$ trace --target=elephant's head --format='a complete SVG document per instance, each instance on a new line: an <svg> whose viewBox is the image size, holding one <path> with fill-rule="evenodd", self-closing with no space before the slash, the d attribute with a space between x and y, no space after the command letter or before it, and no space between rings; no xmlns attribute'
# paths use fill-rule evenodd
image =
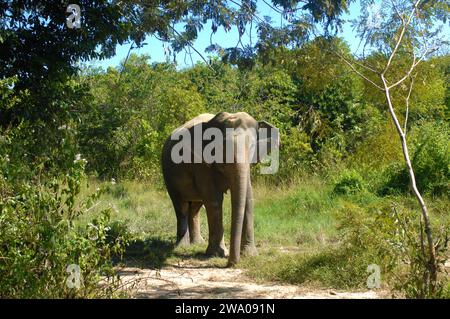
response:
<svg viewBox="0 0 450 319"><path fill-rule="evenodd" d="M243 112L234 113L220 112L205 125L205 129L219 129L224 139L224 143L219 147L221 152L223 152L223 162L226 163L237 161L242 162L242 158L235 158L241 153L237 150L244 150L246 154L246 159L251 163L267 163L269 155L271 159L279 154L277 152L280 144L279 131L276 127L265 121L257 121L247 113ZM230 148L231 144L235 144L233 151L235 152L230 152ZM206 144L210 142L206 141Z"/></svg>
<svg viewBox="0 0 450 319"><path fill-rule="evenodd" d="M264 162L264 157L278 149L279 143L279 138L278 129L266 122L258 122L248 114L244 112L234 113L221 112L208 122L206 126L210 128L218 128L222 133L224 137L224 164L219 167L228 179L230 187L232 204L232 216L231 239L229 261L229 266L239 262L241 246L245 249L248 243L254 246L253 237L253 202L250 175L250 164L256 161L260 161Z"/></svg>

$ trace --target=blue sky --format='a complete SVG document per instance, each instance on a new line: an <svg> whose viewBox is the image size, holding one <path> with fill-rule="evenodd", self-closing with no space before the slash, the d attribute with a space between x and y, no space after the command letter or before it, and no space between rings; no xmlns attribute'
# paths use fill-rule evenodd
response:
<svg viewBox="0 0 450 319"><path fill-rule="evenodd" d="M132 52L138 54L146 54L150 55L150 62L161 62L166 61L163 44L164 43L151 36L146 38L145 42L148 44L143 47L138 49L133 49ZM105 69L110 66L114 67L119 65L120 61L124 60L130 47L130 43L117 46L115 56L109 59L98 61L91 61L89 64L100 66ZM235 27L232 30L226 33L223 29L219 29L213 36L213 43L217 43L223 47L231 47L236 45L238 38L238 33ZM205 58L208 54L205 52L205 48L210 45L210 36L211 32L210 24L207 24L199 34L198 38L193 45ZM359 41L352 29L348 21L343 28L343 32L338 34L345 39L353 51L357 48ZM280 21L280 15L268 6L262 1L258 1L258 17L270 16L274 22ZM349 9L349 12L342 17L346 20L356 18L360 12L359 0L352 4ZM180 52L177 57L178 67L182 68L192 65L190 57L185 54L185 52ZM201 57L192 50L192 58L194 62L201 61ZM248 32L243 38L243 43L248 44L250 40ZM254 44L256 40L256 30L253 26L252 39ZM166 42L165 47L169 46Z"/></svg>

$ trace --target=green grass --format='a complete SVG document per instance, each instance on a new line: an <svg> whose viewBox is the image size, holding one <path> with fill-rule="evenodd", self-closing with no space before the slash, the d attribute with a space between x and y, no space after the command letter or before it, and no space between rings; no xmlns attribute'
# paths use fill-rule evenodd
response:
<svg viewBox="0 0 450 319"><path fill-rule="evenodd" d="M329 187L315 180L292 187L286 186L277 189L264 185L258 185L254 186L255 208L255 232L258 246L285 246L317 244L322 244L329 241L335 241L335 204L329 194ZM165 190L159 190L150 185L134 182L125 182L118 184L101 183L91 180L85 194L102 185L106 188L106 192L101 197L97 206L88 213L80 218L80 223L85 223L93 218L102 208L112 207L112 219L126 224L131 233L142 238L157 237L174 240L176 221L171 202ZM230 224L230 197L228 193L224 200L224 223L226 240L229 240ZM203 207L201 212L202 234L206 239L208 234L206 215Z"/></svg>
<svg viewBox="0 0 450 319"><path fill-rule="evenodd" d="M277 189L273 189L268 186L255 186L255 235L257 239L258 245L271 247L276 246L297 246L301 247L321 245L331 242L336 241L335 213L332 199L329 195L329 188L317 180L302 181L294 186L287 186Z"/></svg>
<svg viewBox="0 0 450 319"><path fill-rule="evenodd" d="M266 251L265 253L255 257L244 259L243 265L248 271L249 275L259 281L272 281L303 285L329 287L338 289L359 288L364 288L365 281L367 277L365 266L361 263L354 264L354 259L348 251L338 249L322 247L320 250L294 253L283 253L273 249Z"/></svg>
<svg viewBox="0 0 450 319"><path fill-rule="evenodd" d="M91 211L80 218L79 223L85 223L94 217L103 209L109 207L112 209L111 219L126 224L129 232L138 237L144 238L151 237L158 237L170 239L176 226L175 214L173 212L172 205L168 196L165 191L156 189L153 185L149 184L133 182L123 182L119 184L103 183L94 180L90 180L84 193L88 194L98 187L105 187L105 192L100 198L97 204Z"/></svg>
<svg viewBox="0 0 450 319"><path fill-rule="evenodd" d="M364 288L368 274L366 272L367 265L373 263L373 255L367 254L363 251L355 252L342 247L338 227L342 221L348 207L382 207L394 202L408 208L416 208L415 199L408 197L379 197L367 191L363 191L347 195L341 195L333 193L333 185L318 178L296 180L293 184L275 187L262 183L254 185L255 209L255 238L259 252L259 256L243 258L239 266L246 269L248 275L256 280L285 282L295 284L331 287L338 289L357 288ZM120 229L126 228L133 239L125 254L126 264L141 267L160 268L167 264L186 260L214 267L223 267L226 263L225 258L208 258L204 255L206 244L183 248L175 248L176 218L169 198L165 190L150 184L134 182L124 182L114 185L91 180L85 194L101 185L107 190L100 198L96 207L80 218L79 223L83 224L95 217L102 208L112 207L112 219ZM427 199L436 225L443 225L450 220L448 213L448 199ZM230 220L230 197L226 194L224 202L224 224L226 245L229 246ZM206 215L202 207L201 216L203 238L207 239L208 235Z"/></svg>

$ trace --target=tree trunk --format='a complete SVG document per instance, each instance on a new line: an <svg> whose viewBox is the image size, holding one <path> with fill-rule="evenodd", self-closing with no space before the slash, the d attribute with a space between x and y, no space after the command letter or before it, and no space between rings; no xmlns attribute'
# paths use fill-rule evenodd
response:
<svg viewBox="0 0 450 319"><path fill-rule="evenodd" d="M413 193L417 200L421 208L422 216L424 224L424 229L427 239L428 250L429 258L427 266L430 273L430 284L429 288L431 293L435 292L438 268L437 266L435 249L430 225L430 221L428 211L422 196L417 187L414 171L410 159L406 140L406 136L395 113L391 100L389 88L383 74L381 74L381 79L383 83L385 95L389 111L392 118L401 141L403 154L407 167Z"/></svg>

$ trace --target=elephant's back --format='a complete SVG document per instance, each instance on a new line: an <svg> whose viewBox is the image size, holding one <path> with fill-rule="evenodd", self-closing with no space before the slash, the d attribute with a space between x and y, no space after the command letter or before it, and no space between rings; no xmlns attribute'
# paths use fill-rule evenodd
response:
<svg viewBox="0 0 450 319"><path fill-rule="evenodd" d="M190 129L194 126L201 123L205 123L211 120L216 115L208 113L203 113L188 121L179 127L172 131L171 135L178 130L183 129ZM171 160L170 156L172 148L177 141L172 140L170 135L166 140L163 147L162 156L162 161L163 175L168 168L171 164Z"/></svg>
<svg viewBox="0 0 450 319"><path fill-rule="evenodd" d="M176 130L182 128L190 129L192 127L200 123L205 123L209 121L216 116L213 114L207 113L203 113L183 124L183 125L176 129Z"/></svg>
<svg viewBox="0 0 450 319"><path fill-rule="evenodd" d="M180 141L176 140L172 140L170 135L164 143L161 160L163 177L168 191L171 196L178 196L184 191L185 193L187 188L192 191L194 190L193 179L193 172L190 164L184 163L175 164L172 160L171 156L171 152L174 145ZM205 113L197 116L176 129L171 134L171 135L178 130L183 129L189 130L194 126L201 123L205 123L211 120L216 115ZM191 197L199 196L194 192Z"/></svg>
<svg viewBox="0 0 450 319"><path fill-rule="evenodd" d="M181 129L189 129L196 125L200 123L205 123L209 121L213 118L215 117L215 115L207 113L203 113L190 120L182 125L171 132L171 135L172 135L177 131ZM170 152L171 147L176 141L171 140L171 136L170 136L166 139L163 149L163 159L168 150Z"/></svg>

